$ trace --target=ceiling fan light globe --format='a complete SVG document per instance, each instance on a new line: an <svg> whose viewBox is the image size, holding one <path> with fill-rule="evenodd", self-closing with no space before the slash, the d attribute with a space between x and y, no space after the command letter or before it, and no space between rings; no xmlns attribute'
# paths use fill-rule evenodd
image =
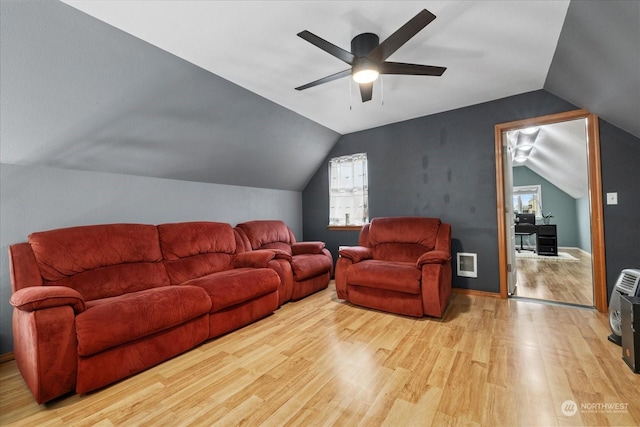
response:
<svg viewBox="0 0 640 427"><path fill-rule="evenodd" d="M372 69L360 69L362 70L355 71L352 75L353 80L359 84L370 83L374 81L378 78L379 74L378 70Z"/></svg>

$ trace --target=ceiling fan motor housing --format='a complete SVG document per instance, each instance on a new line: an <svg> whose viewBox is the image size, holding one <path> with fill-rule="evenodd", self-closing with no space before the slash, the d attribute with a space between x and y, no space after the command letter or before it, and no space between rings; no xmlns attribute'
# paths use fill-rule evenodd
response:
<svg viewBox="0 0 640 427"><path fill-rule="evenodd" d="M352 39L351 44L351 53L357 57L363 57L370 53L371 51L379 45L379 38L376 34L370 33L364 33L358 35Z"/></svg>

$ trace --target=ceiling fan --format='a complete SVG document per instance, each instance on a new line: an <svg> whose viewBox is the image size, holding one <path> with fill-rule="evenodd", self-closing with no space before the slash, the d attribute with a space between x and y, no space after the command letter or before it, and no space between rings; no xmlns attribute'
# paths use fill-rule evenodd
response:
<svg viewBox="0 0 640 427"><path fill-rule="evenodd" d="M363 103L372 99L373 83L380 74L420 75L441 76L447 67L391 62L384 61L427 25L437 17L425 8L380 44L378 35L371 33L359 34L351 40L351 53L305 30L297 34L300 37L351 66L351 68L322 78L304 85L294 88L300 91L344 77L351 75L354 81L359 84L362 99Z"/></svg>

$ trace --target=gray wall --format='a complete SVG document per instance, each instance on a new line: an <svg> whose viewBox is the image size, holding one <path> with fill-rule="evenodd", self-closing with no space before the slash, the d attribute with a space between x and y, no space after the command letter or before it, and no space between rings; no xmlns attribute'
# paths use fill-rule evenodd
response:
<svg viewBox="0 0 640 427"><path fill-rule="evenodd" d="M541 90L343 136L324 162L331 157L358 152L367 152L369 163L369 193L370 217L393 215L413 215L439 217L452 224L453 252L474 252L478 254L478 279L453 277L453 287L499 293L499 281L494 140L494 124L574 110L575 106L545 91ZM640 155L640 140L601 120L602 175L604 191L617 191L621 203L616 206L606 206L604 210L608 284L610 292L622 267L639 266L640 259L637 243L640 239L637 214L640 209L640 195L638 191ZM338 245L352 245L357 243L358 232L328 230L328 180L326 167L320 167L303 193L303 219L305 239L326 241L330 250L336 255Z"/></svg>
<svg viewBox="0 0 640 427"><path fill-rule="evenodd" d="M558 246L573 247L578 247L579 241L577 221L576 199L575 199L541 176L525 166L513 167L513 186L537 185L541 186L542 205L545 214L552 212L553 217L550 222L557 225L558 241Z"/></svg>
<svg viewBox="0 0 640 427"><path fill-rule="evenodd" d="M8 302L11 295L7 250L10 244L26 241L28 233L62 227L92 224L122 222L157 224L165 222L194 221L199 220L227 222L233 224L254 219L282 219L291 227L297 238L302 239L301 192L275 190L121 175L97 172L75 171L43 167L0 164L0 300L0 354L12 351L11 315L12 309Z"/></svg>
<svg viewBox="0 0 640 427"><path fill-rule="evenodd" d="M618 198L618 205L604 205L605 244L607 264L607 281L609 288L609 295L622 269L628 268L640 269L640 219L640 191L638 187L640 180L640 139L612 125L604 120L600 120L601 159L604 200L607 192L617 192Z"/></svg>

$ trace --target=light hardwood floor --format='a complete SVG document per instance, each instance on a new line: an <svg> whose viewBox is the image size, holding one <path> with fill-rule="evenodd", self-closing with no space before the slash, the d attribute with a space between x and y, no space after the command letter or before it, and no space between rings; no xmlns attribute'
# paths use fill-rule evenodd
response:
<svg viewBox="0 0 640 427"><path fill-rule="evenodd" d="M359 308L336 299L333 286L301 301L286 304L273 315L254 324L210 342L147 371L88 395L70 395L47 405L36 405L12 361L0 365L0 425L163 425L280 426L290 425L383 426L426 426L465 425L475 426L640 425L640 375L632 373L621 357L621 348L607 341L608 317L592 310L455 293L444 319L416 319ZM570 400L576 402L575 415L563 415L563 402ZM601 406L614 403L618 409Z"/></svg>
<svg viewBox="0 0 640 427"><path fill-rule="evenodd" d="M590 255L576 248L559 248L559 252L566 252L579 260L577 261L560 261L550 257L541 257L537 259L517 258L517 275L518 285L516 289L515 296L575 304L593 307L594 303L592 276L592 267Z"/></svg>

